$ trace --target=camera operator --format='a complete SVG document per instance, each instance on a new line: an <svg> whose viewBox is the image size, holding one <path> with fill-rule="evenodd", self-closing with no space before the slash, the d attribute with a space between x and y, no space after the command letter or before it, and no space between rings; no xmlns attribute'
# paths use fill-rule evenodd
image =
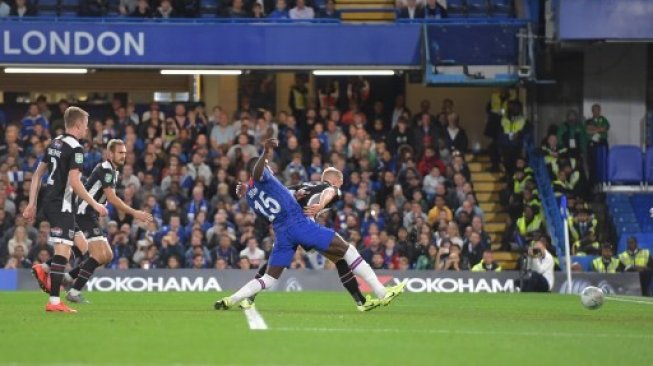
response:
<svg viewBox="0 0 653 366"><path fill-rule="evenodd" d="M527 266L528 270L521 282L521 292L551 292L554 282L554 261L553 257L546 248L546 244L543 240L539 239L528 248ZM515 280L515 287L520 287L519 280Z"/></svg>

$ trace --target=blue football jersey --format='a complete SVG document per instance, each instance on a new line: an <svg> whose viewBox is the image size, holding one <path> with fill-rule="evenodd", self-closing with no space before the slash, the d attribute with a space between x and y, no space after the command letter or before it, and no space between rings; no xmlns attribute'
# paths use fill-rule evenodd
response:
<svg viewBox="0 0 653 366"><path fill-rule="evenodd" d="M259 215L267 219L276 228L284 227L296 220L299 217L303 218L303 211L292 194L266 167L260 180L256 181L250 179L249 185L246 196L249 206Z"/></svg>

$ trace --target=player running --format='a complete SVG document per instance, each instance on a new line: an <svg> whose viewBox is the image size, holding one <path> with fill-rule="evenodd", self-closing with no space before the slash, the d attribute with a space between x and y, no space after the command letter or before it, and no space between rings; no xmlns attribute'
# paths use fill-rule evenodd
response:
<svg viewBox="0 0 653 366"><path fill-rule="evenodd" d="M342 195L340 189L343 183L343 177L342 172L332 166L324 170L320 182L307 182L294 186L287 187L294 195L301 207L304 208L304 213L311 219L315 220L321 215L329 211L338 200L340 200ZM366 297L361 293L358 282L345 260L341 259L334 261L342 284L350 294L354 300L359 311L368 311L378 307L381 303L379 299L374 299L369 295ZM255 295L247 299L240 302L240 308L247 309L254 305ZM247 189L247 185L243 183L239 183L236 190L237 195L242 198L245 194ZM259 268L255 278L261 278L265 274L267 267L267 262Z"/></svg>
<svg viewBox="0 0 653 366"><path fill-rule="evenodd" d="M266 274L249 282L235 293L216 302L214 308L225 310L267 288L274 286L285 268L290 265L297 246L301 245L308 249L315 249L327 256L337 260L344 259L351 269L353 273L363 278L372 288L376 296L386 305L403 292L404 284L386 288L382 285L371 268L354 247L346 242L333 230L320 226L305 216L301 207L287 188L275 177L266 166L266 157L278 144L277 139L269 139L264 144L264 153L258 158L251 159L247 165L247 171L250 176L246 197L249 205L257 214L266 218L272 223L275 234L275 243L270 257Z"/></svg>
<svg viewBox="0 0 653 366"><path fill-rule="evenodd" d="M51 225L49 242L54 245L54 256L51 263L49 277L51 285L49 300L45 308L46 312L58 312L73 313L77 311L70 308L60 301L60 289L66 265L76 236L81 236L76 240L81 240L82 245L86 244L84 237L77 229L74 210L75 206L75 195L84 201L101 216L107 216L107 209L93 198L87 191L81 181L81 169L84 159L84 152L79 140L87 135L89 113L77 107L69 107L64 113L65 133L52 140L43 159L38 165L32 179L28 204L23 213L24 218L30 221L35 220L36 212L37 198L42 178L46 171L50 172L46 182L46 188L43 205L43 211L45 218Z"/></svg>
<svg viewBox="0 0 653 366"><path fill-rule="evenodd" d="M72 287L66 295L68 301L76 303L89 303L82 295L81 291L97 267L110 263L113 258L112 250L104 234L98 218L94 211L89 208L87 202L79 200L76 212L76 223L88 242L89 257L65 275L68 281L73 283ZM126 148L124 142L118 139L111 139L107 145L107 160L96 165L86 182L85 187L95 200L101 204L111 203L118 210L132 216L138 220L150 223L153 219L152 215L144 211L135 210L129 206L116 194L115 190L118 180L118 168L124 165L126 157ZM42 287L48 285L41 282L47 278L37 275L37 279Z"/></svg>

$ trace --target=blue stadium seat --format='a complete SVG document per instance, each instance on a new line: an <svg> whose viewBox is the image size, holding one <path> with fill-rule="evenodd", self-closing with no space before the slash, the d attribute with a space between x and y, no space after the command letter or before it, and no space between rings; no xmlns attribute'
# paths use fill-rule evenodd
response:
<svg viewBox="0 0 653 366"><path fill-rule="evenodd" d="M467 0L467 12L469 17L487 17L488 15L489 9L487 0Z"/></svg>
<svg viewBox="0 0 653 366"><path fill-rule="evenodd" d="M645 154L645 162L644 167L645 181L649 183L653 183L653 147L648 147Z"/></svg>
<svg viewBox="0 0 653 366"><path fill-rule="evenodd" d="M449 17L464 17L465 15L465 11L466 5L465 0L448 0L447 3L447 10Z"/></svg>
<svg viewBox="0 0 653 366"><path fill-rule="evenodd" d="M619 242L616 255L626 250L627 246L627 239L631 236L636 237L638 242L639 247L643 249L647 249L653 253L653 233L636 233L631 235L622 235Z"/></svg>
<svg viewBox="0 0 653 366"><path fill-rule="evenodd" d="M493 17L508 17L512 16L513 12L512 4L512 0L490 0L490 9Z"/></svg>
<svg viewBox="0 0 653 366"><path fill-rule="evenodd" d="M79 0L60 0L60 8L59 15L62 16L71 17L78 16L79 12Z"/></svg>
<svg viewBox="0 0 653 366"><path fill-rule="evenodd" d="M59 0L40 0L34 5L37 7L39 16L48 17L58 16L59 4Z"/></svg>
<svg viewBox="0 0 653 366"><path fill-rule="evenodd" d="M607 164L609 152L607 146L602 145L597 147L595 151L595 167L598 181L601 183L607 183Z"/></svg>
<svg viewBox="0 0 653 366"><path fill-rule="evenodd" d="M641 149L639 147L630 145L616 145L610 149L610 152L608 160L608 178L611 183L624 184L640 184L643 180L643 161Z"/></svg>
<svg viewBox="0 0 653 366"><path fill-rule="evenodd" d="M592 261L597 257L595 256L591 256L587 255L589 256L572 256L571 259L571 264L576 263L580 264L583 269L583 271L587 272L592 271Z"/></svg>
<svg viewBox="0 0 653 366"><path fill-rule="evenodd" d="M205 18L215 18L217 14L218 2L218 0L201 0L200 5L200 17Z"/></svg>

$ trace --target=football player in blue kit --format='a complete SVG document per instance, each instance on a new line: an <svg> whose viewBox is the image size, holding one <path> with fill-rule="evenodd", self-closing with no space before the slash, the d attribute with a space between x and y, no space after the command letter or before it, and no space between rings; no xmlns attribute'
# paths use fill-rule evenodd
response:
<svg viewBox="0 0 653 366"><path fill-rule="evenodd" d="M266 158L278 145L278 139L269 139L264 142L264 152L260 157L251 159L246 166L250 176L246 196L248 204L256 213L272 223L275 234L275 243L270 256L266 274L249 282L231 296L220 299L214 304L217 310L226 310L265 289L271 288L276 284L284 269L291 264L296 249L299 244L306 249L315 249L329 258L345 260L353 272L367 282L384 305L388 304L404 291L404 284L384 288L367 262L365 262L356 249L331 229L323 227L306 217L302 208L293 195L272 173L266 163Z"/></svg>

